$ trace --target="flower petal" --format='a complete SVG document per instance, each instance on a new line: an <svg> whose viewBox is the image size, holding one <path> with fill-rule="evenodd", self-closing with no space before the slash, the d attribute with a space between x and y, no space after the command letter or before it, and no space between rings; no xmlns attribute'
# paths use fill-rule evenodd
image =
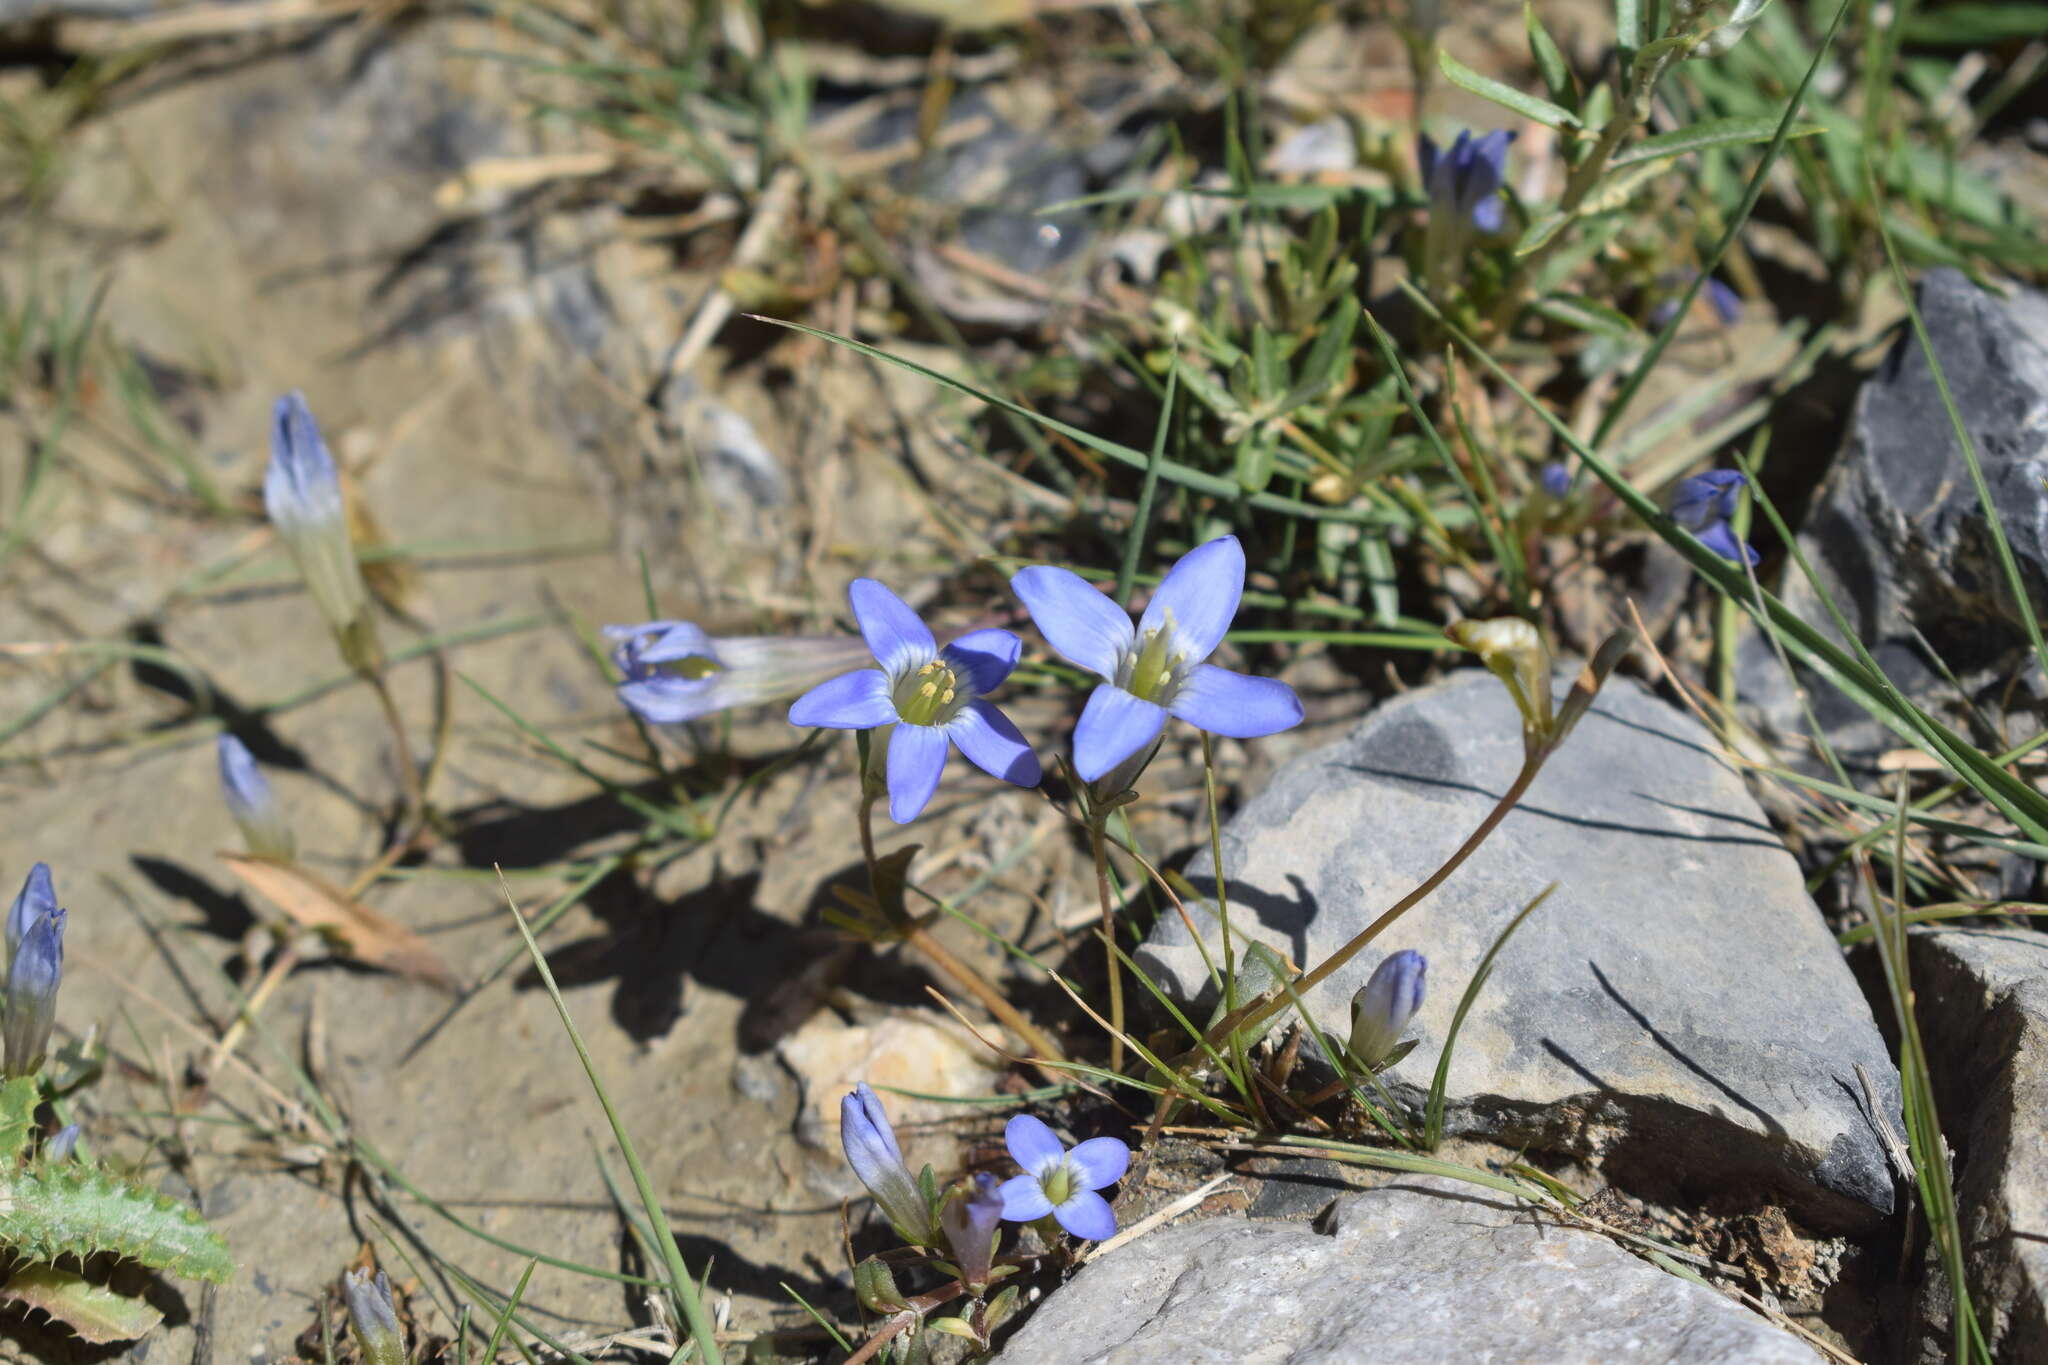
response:
<svg viewBox="0 0 2048 1365"><path fill-rule="evenodd" d="M1251 738L1273 734L1301 723L1304 707L1291 687L1277 680L1242 674L1206 663L1197 668L1167 708L1173 715L1209 733L1235 738Z"/></svg>
<svg viewBox="0 0 2048 1365"><path fill-rule="evenodd" d="M945 646L941 653L952 666L963 673L974 695L985 696L1006 680L1015 666L1021 650L1021 638L1007 630L986 629L967 633Z"/></svg>
<svg viewBox="0 0 2048 1365"><path fill-rule="evenodd" d="M931 726L898 724L891 733L887 758L887 784L890 796L890 817L898 824L909 824L922 812L938 786L946 761L949 746L946 730Z"/></svg>
<svg viewBox="0 0 2048 1365"><path fill-rule="evenodd" d="M1042 776L1041 765L1029 745L1010 721L991 703L977 699L964 709L945 727L947 734L968 760L992 776L1025 787L1037 786Z"/></svg>
<svg viewBox="0 0 2048 1365"><path fill-rule="evenodd" d="M1076 727L1074 739L1074 759L1076 774L1084 781L1095 781L1152 742L1164 727L1166 709L1105 682L1092 692Z"/></svg>
<svg viewBox="0 0 2048 1365"><path fill-rule="evenodd" d="M1018 1114L1010 1119L1005 1130L1006 1143L1011 1156L1018 1165L1035 1176L1065 1158L1065 1148L1051 1128L1042 1121L1028 1114Z"/></svg>
<svg viewBox="0 0 2048 1365"><path fill-rule="evenodd" d="M1725 519L1734 513L1738 494L1747 477L1740 470L1716 469L1686 478L1680 482L1671 501L1670 514L1679 524L1700 534L1715 521Z"/></svg>
<svg viewBox="0 0 2048 1365"><path fill-rule="evenodd" d="M1752 546L1738 542L1729 523L1722 519L1696 534L1701 543L1718 555L1729 560L1739 562L1746 557L1749 564L1753 566L1760 561L1760 555Z"/></svg>
<svg viewBox="0 0 2048 1365"><path fill-rule="evenodd" d="M1122 1177L1128 1168L1131 1153L1127 1144L1113 1137L1104 1136L1087 1140L1076 1145L1066 1159L1085 1189L1098 1190L1114 1183Z"/></svg>
<svg viewBox="0 0 2048 1365"><path fill-rule="evenodd" d="M1001 1216L1003 1220L1017 1222L1031 1222L1054 1212L1053 1206L1036 1179L1029 1175L1020 1175L1003 1182L999 1191L1003 1204Z"/></svg>
<svg viewBox="0 0 2048 1365"><path fill-rule="evenodd" d="M1503 200L1495 193L1481 200L1471 209L1471 220L1478 229L1487 233L1496 233L1502 230L1505 222L1505 206Z"/></svg>
<svg viewBox="0 0 2048 1365"><path fill-rule="evenodd" d="M691 623L656 623L652 628L661 629L659 636L639 651L638 658L645 665L702 657L716 661L717 655L711 639L702 629Z"/></svg>
<svg viewBox="0 0 2048 1365"><path fill-rule="evenodd" d="M1114 677L1120 654L1135 642L1131 622L1126 612L1080 576L1068 570L1051 566L1034 566L1020 571L1011 580L1012 589L1026 606L1041 634L1064 658L1105 678Z"/></svg>
<svg viewBox="0 0 2048 1365"><path fill-rule="evenodd" d="M791 705L789 723L803 728L870 729L893 723L897 719L886 676L878 669L862 668L829 680L811 689ZM622 686L620 696L632 703Z"/></svg>
<svg viewBox="0 0 2048 1365"><path fill-rule="evenodd" d="M896 677L936 655L936 644L930 631L918 616L879 580L863 578L854 581L849 587L848 596L862 635L877 661L891 677Z"/></svg>
<svg viewBox="0 0 2048 1365"><path fill-rule="evenodd" d="M1182 557L1168 572L1145 609L1138 628L1141 634L1161 628L1172 614L1174 651L1192 665L1206 659L1220 644L1240 603L1245 575L1245 556L1235 536L1224 536L1201 545Z"/></svg>
<svg viewBox="0 0 2048 1365"><path fill-rule="evenodd" d="M1114 1211L1104 1197L1092 1191L1079 1191L1052 1210L1055 1219L1070 1235L1083 1240L1103 1241L1113 1236L1118 1228Z"/></svg>

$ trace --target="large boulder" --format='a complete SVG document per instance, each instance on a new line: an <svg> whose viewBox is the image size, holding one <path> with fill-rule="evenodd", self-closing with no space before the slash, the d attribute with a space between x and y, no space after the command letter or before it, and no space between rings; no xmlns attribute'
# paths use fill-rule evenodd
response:
<svg viewBox="0 0 2048 1365"><path fill-rule="evenodd" d="M1463 1027L1448 1078L1446 1132L1603 1160L1610 1179L1661 1198L1739 1193L1781 1201L1808 1226L1837 1232L1871 1225L1893 1207L1893 1179L1858 1076L1866 1074L1885 1113L1897 1114L1897 1078L1870 1010L1789 855L1706 729L1631 681L1613 680L1517 808L1459 871L1307 1000L1322 1025L1342 1034L1351 996L1386 952L1413 947L1429 957L1429 995L1411 1030L1420 1048L1388 1075L1400 1095L1419 1103L1460 996L1487 948L1517 911L1552 881L1558 889L1509 942ZM1349 738L1293 760L1232 821L1224 837L1233 925L1307 967L1321 961L1436 869L1481 821L1518 772L1522 753L1518 716L1498 681L1475 668L1380 706ZM1179 916L1164 916L1138 959L1174 995L1205 1004L1214 988ZM1197 887L1214 887L1206 861L1190 870ZM1214 916L1204 935L1221 961Z"/></svg>
<svg viewBox="0 0 2048 1365"><path fill-rule="evenodd" d="M1654 1268L1601 1235L1557 1225L1495 1193L1446 1180L1412 1179L1345 1197L1332 1208L1321 1233L1299 1223L1222 1218L1191 1221L1149 1234L1091 1264L1035 1311L999 1357L996 1365L1234 1365L1253 1360L1265 1365L1437 1365L1450 1361L1542 1361L1552 1365L1814 1365L1819 1357L1794 1336L1759 1319L1717 1293Z"/></svg>

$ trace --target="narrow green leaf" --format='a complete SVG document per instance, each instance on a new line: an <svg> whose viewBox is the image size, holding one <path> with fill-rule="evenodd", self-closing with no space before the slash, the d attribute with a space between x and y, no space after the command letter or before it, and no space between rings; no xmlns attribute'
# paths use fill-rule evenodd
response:
<svg viewBox="0 0 2048 1365"><path fill-rule="evenodd" d="M1579 296L1556 294L1537 300L1532 306L1539 314L1583 331L1623 338L1635 337L1639 334L1631 320L1610 306Z"/></svg>
<svg viewBox="0 0 2048 1365"><path fill-rule="evenodd" d="M1438 48L1439 69L1448 80L1472 93L1555 129L1580 126L1580 119L1572 111L1552 102L1526 93L1483 75L1462 64L1445 49Z"/></svg>
<svg viewBox="0 0 2048 1365"><path fill-rule="evenodd" d="M1566 59L1537 14L1532 0L1524 0L1523 13L1533 59L1551 97L1558 105L1575 111L1578 106L1577 89Z"/></svg>
<svg viewBox="0 0 2048 1365"><path fill-rule="evenodd" d="M1449 1069L1456 1040L1470 1009L1489 976L1497 956L1517 929L1556 889L1557 883L1551 882L1518 912L1495 939L1478 965L1458 1005L1446 1034L1427 1100L1423 1146L1432 1152L1440 1143Z"/></svg>
<svg viewBox="0 0 2048 1365"><path fill-rule="evenodd" d="M1514 252L1517 257L1527 256L1543 248L1570 220L1570 215L1555 211L1548 211L1531 222L1515 246Z"/></svg>
<svg viewBox="0 0 2048 1365"><path fill-rule="evenodd" d="M2048 33L2048 4L2001 3L1965 3L1945 5L1935 11L1912 14L1900 27L1900 37L1908 43L1945 46L1980 46L2018 38L2037 37Z"/></svg>
<svg viewBox="0 0 2048 1365"><path fill-rule="evenodd" d="M1703 121L1675 131L1646 138L1617 150L1610 162L1611 168L1620 168L1716 147L1770 142L1776 135L1782 120L1774 116L1758 117L1730 117ZM1786 132L1787 139L1813 136L1824 130L1818 123L1794 124Z"/></svg>
<svg viewBox="0 0 2048 1365"><path fill-rule="evenodd" d="M162 1314L143 1300L127 1297L71 1272L47 1265L30 1265L16 1272L0 1290L0 1298L42 1311L71 1327L83 1341L96 1345L133 1340L146 1334L162 1322Z"/></svg>
<svg viewBox="0 0 2048 1365"><path fill-rule="evenodd" d="M1644 14L1641 0L1616 0L1615 7L1617 42L1625 58L1642 45L1645 35Z"/></svg>

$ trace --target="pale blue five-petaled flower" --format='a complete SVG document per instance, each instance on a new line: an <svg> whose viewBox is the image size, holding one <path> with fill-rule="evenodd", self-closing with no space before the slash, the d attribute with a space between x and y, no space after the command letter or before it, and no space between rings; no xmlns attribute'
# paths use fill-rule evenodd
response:
<svg viewBox="0 0 2048 1365"><path fill-rule="evenodd" d="M986 629L970 632L941 648L918 615L878 580L856 579L848 590L853 613L878 667L857 669L818 685L793 703L788 718L796 726L870 730L893 726L887 740L886 772L892 820L908 824L923 810L938 786L950 747L957 746L969 760L992 776L1029 788L1041 778L1040 762L1014 725L984 697L1008 678L1017 661L1022 642L1008 630Z"/></svg>
<svg viewBox="0 0 2048 1365"><path fill-rule="evenodd" d="M1237 673L1205 662L1220 645L1241 601L1245 575L1245 555L1235 536L1224 536L1194 548L1168 571L1134 629L1127 613L1076 573L1053 566L1031 566L1014 575L1012 585L1044 637L1060 655L1105 679L1088 699L1074 736L1074 767L1081 780L1093 782L1154 744L1170 714L1213 734L1236 738L1262 737L1292 727L1304 718L1300 700L1286 683Z"/></svg>
<svg viewBox="0 0 2048 1365"><path fill-rule="evenodd" d="M1050 1215L1075 1238L1102 1241L1114 1235L1117 1225L1114 1209L1098 1191L1120 1180L1128 1167L1131 1149L1115 1137L1093 1137L1067 1150L1047 1124L1033 1116L1020 1114L1011 1119L1006 1128L1006 1142L1011 1156L1025 1172L1002 1183L1003 1220L1027 1223Z"/></svg>

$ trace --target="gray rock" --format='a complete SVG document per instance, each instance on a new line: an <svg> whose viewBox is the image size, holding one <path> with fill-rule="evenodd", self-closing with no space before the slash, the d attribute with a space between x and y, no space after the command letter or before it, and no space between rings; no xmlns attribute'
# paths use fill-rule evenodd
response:
<svg viewBox="0 0 2048 1365"><path fill-rule="evenodd" d="M1917 699L1959 701L1915 634L1918 633L1990 714L2031 708L2039 681L2005 697L2007 680L2028 650L2020 615L1925 355L1910 328L1903 328L1888 356L1858 394L1841 453L1817 493L1797 539L1829 595L1892 680ZM2022 290L2008 303L1980 290L1956 270L1927 271L1917 290L1918 307L1974 446L2036 613L2048 614L2048 348L2048 298ZM1811 679L1817 717L1833 742L1855 761L1898 742L1843 693ZM1744 648L1741 682L1774 728L1789 736L1804 730L1797 703L1765 641L1753 637ZM1804 619L1828 629L1832 617L1802 574L1787 573L1782 595Z"/></svg>
<svg viewBox="0 0 2048 1365"><path fill-rule="evenodd" d="M2042 1137L2048 1126L2048 935L2024 929L1993 928L1915 932L1910 954L1920 1026L1938 1089L1937 1102L1959 1160L1958 1197L1969 1287L1994 1358L2003 1365L2048 1364L2048 1151ZM1923 1300L1922 1359L1947 1359L1949 1295L1938 1275Z"/></svg>
<svg viewBox="0 0 2048 1365"><path fill-rule="evenodd" d="M1794 1337L1712 1291L1655 1269L1600 1235L1554 1225L1499 1196L1447 1180L1410 1179L1340 1199L1321 1234L1301 1224L1215 1219L1183 1223L1147 1235L1088 1266L1041 1306L997 1358L998 1365L1242 1365L1352 1365L1436 1365L1448 1361L1543 1362L1547 1365L1673 1362L1688 1365L1813 1365L1817 1355Z"/></svg>
<svg viewBox="0 0 2048 1365"><path fill-rule="evenodd" d="M1704 728L1628 680L1616 679L1491 839L1451 879L1313 993L1307 1002L1325 1028L1345 1029L1350 997L1386 952L1416 947L1430 958L1430 994L1410 1031L1421 1045L1388 1075L1409 1102L1420 1100L1458 1000L1485 950L1519 908L1554 880L1559 888L1506 946L1464 1026L1449 1075L1446 1132L1604 1160L1610 1180L1654 1195L1687 1197L1733 1189L1779 1197L1808 1226L1837 1232L1870 1225L1892 1207L1893 1184L1877 1134L1863 1113L1855 1066L1865 1067L1896 1114L1896 1076L1868 1007L1790 858ZM1321 961L1437 868L1470 833L1519 771L1519 721L1499 682L1475 668L1381 706L1347 739L1291 761L1230 824L1224 841L1234 925L1307 967ZM1167 915L1138 955L1150 973L1183 998L1214 993L1179 916ZM1190 872L1197 887L1213 888L1205 862ZM1205 934L1220 961L1213 916Z"/></svg>

